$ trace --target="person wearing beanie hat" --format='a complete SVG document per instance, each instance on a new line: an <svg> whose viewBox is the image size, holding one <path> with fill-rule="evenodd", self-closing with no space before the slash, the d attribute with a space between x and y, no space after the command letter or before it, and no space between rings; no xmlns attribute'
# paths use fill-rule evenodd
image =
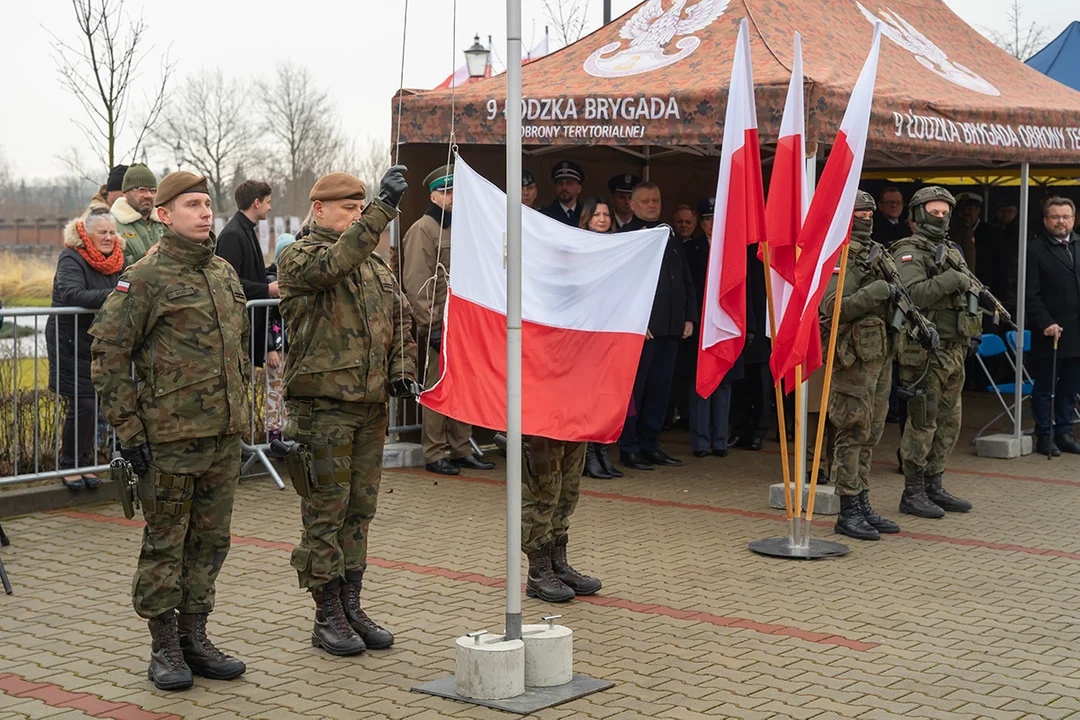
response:
<svg viewBox="0 0 1080 720"><path fill-rule="evenodd" d="M92 197L84 216L100 211L108 212L117 199L123 195L121 191L123 176L129 166L123 165L118 165L113 167L108 176L106 184L101 186L96 194Z"/></svg>
<svg viewBox="0 0 1080 720"><path fill-rule="evenodd" d="M117 223L117 231L124 240L124 252L127 263L132 264L142 258L161 238L164 228L153 212L155 195L158 188L157 178L145 164L137 163L127 167L123 174L119 189L123 194L111 205L111 211ZM110 174L110 186L114 181L114 176L122 166L117 166Z"/></svg>
<svg viewBox="0 0 1080 720"><path fill-rule="evenodd" d="M179 690L193 686L193 674L225 681L245 673L245 663L218 650L207 636L207 618L214 608L216 579L227 554L234 495L240 469L241 433L249 416L247 387L251 372L248 350L249 327L242 286L229 263L214 254L213 215L205 178L182 171L164 177L156 195L163 231L157 251L128 267L92 323L91 375L104 415L116 431L121 455L139 479L139 488L153 494L141 507L146 523L131 593L135 613L148 621L152 642L148 676L160 690Z"/></svg>

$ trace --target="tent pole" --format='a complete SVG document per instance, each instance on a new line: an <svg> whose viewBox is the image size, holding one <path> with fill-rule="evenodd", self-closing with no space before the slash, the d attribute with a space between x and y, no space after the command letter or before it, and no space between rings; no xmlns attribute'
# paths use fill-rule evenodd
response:
<svg viewBox="0 0 1080 720"><path fill-rule="evenodd" d="M651 146L645 145L643 149L643 179L646 183L650 181L650 164Z"/></svg>
<svg viewBox="0 0 1080 720"><path fill-rule="evenodd" d="M1024 359L1023 355L1026 307L1026 276L1029 212L1029 199L1030 165L1027 161L1021 164L1021 176L1018 230L1019 234L1017 266L1017 293L1015 322L1017 330L1014 410L1014 437L1019 440L1022 438L1022 409L1024 374Z"/></svg>
<svg viewBox="0 0 1080 720"><path fill-rule="evenodd" d="M505 629L507 640L521 639L522 627L521 602L521 556L522 389L522 287L521 228L522 213L521 190L521 62L522 52L521 29L521 0L507 0L506 171L507 225L506 232L507 266L507 472L506 480L507 520L506 620Z"/></svg>

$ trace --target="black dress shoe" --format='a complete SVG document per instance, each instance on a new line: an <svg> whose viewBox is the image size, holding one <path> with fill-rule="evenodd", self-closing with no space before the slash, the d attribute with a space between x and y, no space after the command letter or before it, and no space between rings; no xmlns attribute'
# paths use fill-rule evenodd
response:
<svg viewBox="0 0 1080 720"><path fill-rule="evenodd" d="M1061 451L1051 439L1048 435L1036 437L1036 454L1057 457L1061 455Z"/></svg>
<svg viewBox="0 0 1080 720"><path fill-rule="evenodd" d="M1054 442L1061 452L1075 454L1080 454L1080 445L1070 431L1056 435Z"/></svg>
<svg viewBox="0 0 1080 720"><path fill-rule="evenodd" d="M68 489L74 491L84 489L86 488L86 483L82 476L76 476L71 479L65 478L61 478L62 484Z"/></svg>
<svg viewBox="0 0 1080 720"><path fill-rule="evenodd" d="M495 468L495 463L480 460L474 455L470 455L465 457L451 460L451 462L455 467L477 470L490 470Z"/></svg>
<svg viewBox="0 0 1080 720"><path fill-rule="evenodd" d="M712 451L714 456L723 458L728 456L728 449L718 449Z"/></svg>
<svg viewBox="0 0 1080 720"><path fill-rule="evenodd" d="M652 452L644 450L642 454L646 461L656 466L664 466L675 467L683 465L682 461L671 457L667 455L662 451Z"/></svg>
<svg viewBox="0 0 1080 720"><path fill-rule="evenodd" d="M101 479L94 475L90 474L87 474L83 476L85 484L88 489L96 489L100 487L103 483Z"/></svg>
<svg viewBox="0 0 1080 720"><path fill-rule="evenodd" d="M702 450L695 450L692 455L696 458L702 458L708 455L708 451Z"/></svg>
<svg viewBox="0 0 1080 720"><path fill-rule="evenodd" d="M460 470L452 462L446 458L442 458L434 462L426 464L425 469L429 472L442 475L456 475L460 474Z"/></svg>
<svg viewBox="0 0 1080 720"><path fill-rule="evenodd" d="M651 471L655 467L647 461L641 454L633 453L631 454L622 454L621 459L621 464L625 467L634 470Z"/></svg>
<svg viewBox="0 0 1080 720"><path fill-rule="evenodd" d="M743 447L744 443L742 437L738 435L735 435L729 438L728 447Z"/></svg>
<svg viewBox="0 0 1080 720"><path fill-rule="evenodd" d="M748 449L752 451L760 451L763 446L762 440L759 438L752 438L747 446Z"/></svg>

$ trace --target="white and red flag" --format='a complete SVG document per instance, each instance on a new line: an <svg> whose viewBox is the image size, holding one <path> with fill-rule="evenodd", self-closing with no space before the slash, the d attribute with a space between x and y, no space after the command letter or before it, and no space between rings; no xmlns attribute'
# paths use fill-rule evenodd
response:
<svg viewBox="0 0 1080 720"><path fill-rule="evenodd" d="M765 231L762 175L747 22L745 18L740 25L730 83L715 204L715 211L704 294L695 388L701 397L710 396L733 365L744 347L746 331L746 312L747 246L763 240Z"/></svg>
<svg viewBox="0 0 1080 720"><path fill-rule="evenodd" d="M792 71L770 181L769 193L765 208L765 221L771 269L772 310L775 316L775 328L780 328L794 285L796 261L796 243L809 207L809 198L805 170L805 137L804 80L802 68L801 35L795 32ZM821 364L820 345L811 343L807 360L809 364ZM774 372L783 362L774 349L770 364ZM789 388L793 387L794 375L793 371L784 379ZM773 318L769 318L765 328L771 338ZM812 321L815 327L810 333L817 333L818 317L814 315ZM758 257L765 260L759 246ZM781 376L774 375L778 383Z"/></svg>
<svg viewBox="0 0 1080 720"><path fill-rule="evenodd" d="M620 434L627 412L670 229L666 226L629 233L599 234L575 228L522 207L522 433L567 441L614 442ZM474 171L459 156L454 167L454 214L451 238L449 292L444 316L440 380L420 397L421 405L461 421L497 430L506 430L506 272L504 262L505 194Z"/></svg>
<svg viewBox="0 0 1080 720"><path fill-rule="evenodd" d="M865 150L879 55L881 27L879 22L875 27L871 50L853 89L850 100L797 241L798 253L794 283L786 312L773 342L773 373L776 378L786 377L800 364L804 365L804 378L820 366L820 340L817 319L819 305L843 246L849 240L853 212ZM817 344L817 364L811 363L810 346Z"/></svg>

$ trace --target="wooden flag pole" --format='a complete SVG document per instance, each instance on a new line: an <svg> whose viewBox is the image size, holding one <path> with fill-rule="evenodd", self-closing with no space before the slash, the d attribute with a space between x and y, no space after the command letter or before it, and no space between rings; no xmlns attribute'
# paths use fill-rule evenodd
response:
<svg viewBox="0 0 1080 720"><path fill-rule="evenodd" d="M795 367L795 415L794 422L796 467L795 488L795 496L793 500L794 508L794 518L801 518L802 506L803 473L799 472L798 458L804 456L805 447L800 447L799 440L803 419L800 411L803 391L802 363ZM781 441L786 443L786 437Z"/></svg>
<svg viewBox="0 0 1080 720"><path fill-rule="evenodd" d="M841 308L841 304L846 276L849 248L849 243L843 243L841 254L836 296L834 303L828 348L828 354L826 358L824 379L815 442L815 451L809 491L806 518L808 524L812 521L816 488L821 459L821 449L823 437L834 362Z"/></svg>
<svg viewBox="0 0 1080 720"><path fill-rule="evenodd" d="M793 505L791 495L791 482L782 386L780 381L775 381L774 385L778 417L778 428L781 441L781 459L786 511L788 521L793 519ZM763 239L760 243L764 262L768 312L770 325L770 336L775 339L777 331L773 290L771 274L771 266L769 244Z"/></svg>

